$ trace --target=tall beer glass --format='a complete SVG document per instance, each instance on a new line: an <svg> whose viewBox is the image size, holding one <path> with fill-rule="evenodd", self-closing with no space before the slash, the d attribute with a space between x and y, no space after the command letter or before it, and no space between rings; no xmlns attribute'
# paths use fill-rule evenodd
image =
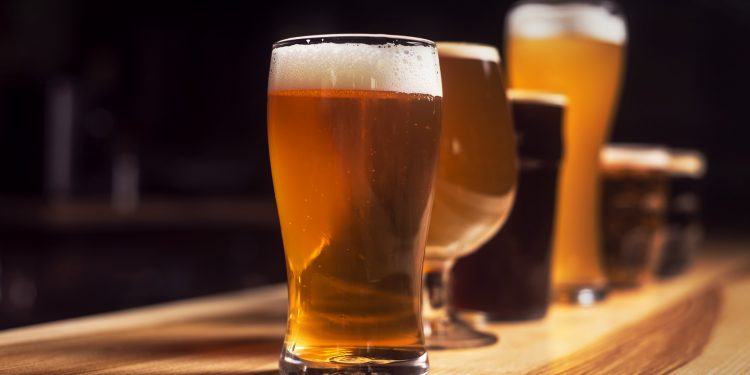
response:
<svg viewBox="0 0 750 375"><path fill-rule="evenodd" d="M501 74L499 53L495 47L478 44L439 42L438 49L444 89L443 112L443 129L433 211L427 243L425 263L425 328L429 348L465 348L495 343L496 339L493 335L477 332L457 319L448 307L448 276L456 258L476 250L496 233L504 222L512 205L516 183L516 149L505 85Z"/></svg>
<svg viewBox="0 0 750 375"><path fill-rule="evenodd" d="M288 277L289 317L280 367L283 374L425 374L428 368L421 319L421 274L440 138L442 89L435 43L423 39L381 35L326 35L287 39L274 44L270 69L268 103L268 134L273 180L285 251Z"/></svg>
<svg viewBox="0 0 750 375"><path fill-rule="evenodd" d="M585 304L604 298L606 291L606 281L600 262L600 236L599 207L600 193L599 152L609 135L610 124L618 98L627 36L624 18L613 3L608 1L522 1L512 9L507 18L507 52L510 84L512 88L546 90L564 94L569 99L565 117L564 136L566 154L562 164L556 219L556 229L553 260L553 281L558 298Z"/></svg>

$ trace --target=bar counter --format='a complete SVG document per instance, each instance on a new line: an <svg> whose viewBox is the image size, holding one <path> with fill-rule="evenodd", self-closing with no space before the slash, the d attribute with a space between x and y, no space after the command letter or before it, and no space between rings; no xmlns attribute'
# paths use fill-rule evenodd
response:
<svg viewBox="0 0 750 375"><path fill-rule="evenodd" d="M529 374L652 373L703 374L711 372L733 374L750 372L750 240L711 241L704 248L699 259L686 274L636 290L615 292L603 303L590 307L554 305L544 320L515 323L491 324L482 328L500 335L499 343L485 348L430 352L431 375L469 374ZM286 292L283 284L268 287L8 330L0 332L0 374L278 374L276 365L285 327Z"/></svg>

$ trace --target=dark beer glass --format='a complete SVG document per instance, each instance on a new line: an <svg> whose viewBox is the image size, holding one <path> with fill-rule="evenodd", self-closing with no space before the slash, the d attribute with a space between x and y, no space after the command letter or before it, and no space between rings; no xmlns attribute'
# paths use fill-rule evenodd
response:
<svg viewBox="0 0 750 375"><path fill-rule="evenodd" d="M623 288L636 287L650 280L655 272L661 257L665 235L665 219L667 205L669 154L663 147L643 145L618 145L610 144L603 150L601 160L603 180L602 211L603 243L603 255L604 267L611 286Z"/></svg>
<svg viewBox="0 0 750 375"><path fill-rule="evenodd" d="M514 206L506 224L495 237L476 252L458 260L453 270L452 301L455 308L469 316L479 313L484 320L519 320L541 318L546 313L550 298L550 268L555 207L559 165L562 155L562 122L564 117L565 97L544 92L509 90L509 98L518 141L519 165L518 189Z"/></svg>

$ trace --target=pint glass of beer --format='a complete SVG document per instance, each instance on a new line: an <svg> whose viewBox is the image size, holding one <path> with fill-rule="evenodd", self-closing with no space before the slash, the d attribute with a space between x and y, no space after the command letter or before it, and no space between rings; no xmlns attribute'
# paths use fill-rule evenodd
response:
<svg viewBox="0 0 750 375"><path fill-rule="evenodd" d="M506 88L501 74L499 53L496 48L486 45L465 43L437 42L444 88L443 113L443 131L435 193L435 201L430 225L425 258L425 329L428 347L438 349L474 347L494 343L496 336L476 331L457 319L448 307L448 286L451 267L457 258L475 251L499 230L510 211L514 197L516 182L516 148L509 108L505 93Z"/></svg>
<svg viewBox="0 0 750 375"><path fill-rule="evenodd" d="M564 96L548 92L508 90L518 143L519 170L516 195L513 209L506 223L496 236L477 251L459 259L453 269L452 278L451 301L461 314L479 319L497 321L536 319L545 316L549 304L550 270L555 206L559 168L559 162L563 154L562 145L562 124L566 101Z"/></svg>
<svg viewBox="0 0 750 375"><path fill-rule="evenodd" d="M273 181L287 264L289 306L287 331L279 368L283 374L425 374L428 366L421 320L421 273L440 143L442 87L435 43L417 38L381 35L322 35L283 40L273 45L268 94L268 134Z"/></svg>
<svg viewBox="0 0 750 375"><path fill-rule="evenodd" d="M556 215L553 261L553 282L558 299L584 304L592 303L606 296L607 281L602 269L600 255L601 237L599 217L600 190L599 153L609 134L610 125L618 98L627 36L624 18L613 2L596 0L548 1L521 1L507 16L507 52L510 86L515 89L543 90L561 93L568 98L564 129L565 157L562 163Z"/></svg>
<svg viewBox="0 0 750 375"><path fill-rule="evenodd" d="M602 219L603 225L603 263L611 287L620 288L628 288L637 287L652 279L662 255L666 231L665 224L669 190L668 169L670 165L670 155L664 147L638 144L610 144L601 151L601 168L603 175Z"/></svg>

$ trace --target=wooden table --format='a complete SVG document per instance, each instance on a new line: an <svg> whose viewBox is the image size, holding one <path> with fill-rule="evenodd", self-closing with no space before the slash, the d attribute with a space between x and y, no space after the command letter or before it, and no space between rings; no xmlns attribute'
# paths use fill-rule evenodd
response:
<svg viewBox="0 0 750 375"><path fill-rule="evenodd" d="M648 373L706 374L710 372L732 374L750 374L750 242L713 243L704 250L702 258L687 274L671 280L650 285L637 291L616 292L604 303L591 307L554 305L545 320L511 324L494 324L484 328L501 336L500 343L485 348L430 352L431 374L585 374L600 373L625 374ZM0 374L277 374L276 364L282 341L285 322L285 287L281 285L265 288L11 330L0 332Z"/></svg>

